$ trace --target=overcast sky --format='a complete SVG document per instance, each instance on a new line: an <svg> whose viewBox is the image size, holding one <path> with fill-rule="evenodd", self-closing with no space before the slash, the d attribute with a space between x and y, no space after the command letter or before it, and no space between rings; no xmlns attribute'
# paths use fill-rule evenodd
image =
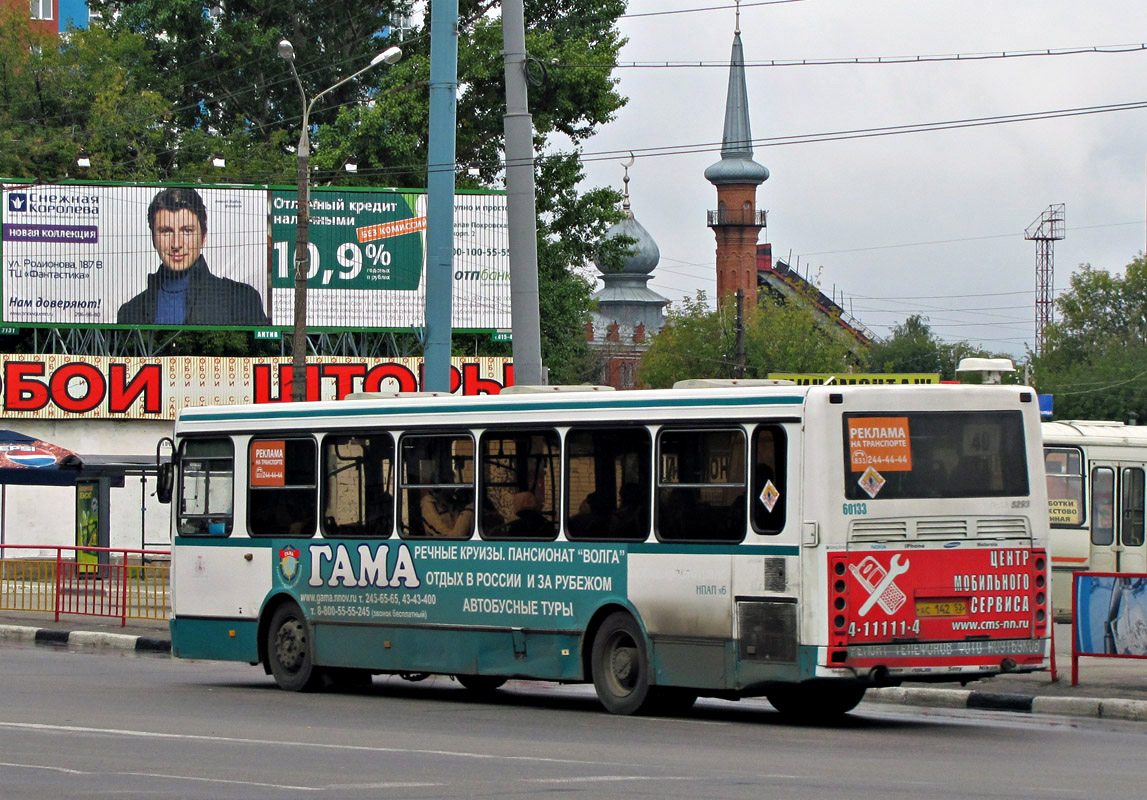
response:
<svg viewBox="0 0 1147 800"><path fill-rule="evenodd" d="M995 55L1147 43L1147 3L1142 0L962 0L796 0L768 3L747 1L741 7L740 26L745 55L755 160L772 172L756 196L770 223L759 239L810 277L879 336L914 313L923 314L938 337L1020 357L1034 343L1036 242L1024 240L1023 231L1053 203L1066 205L1066 238L1054 245L1054 286L1058 297L1081 262L1117 273L1145 247L1147 110L1131 110L931 132L774 146L769 139L1142 102L1147 100L1147 51L873 64L753 66L770 61ZM624 67L616 73L629 104L585 146L587 184L622 186L624 151L635 151L630 188L633 212L660 246L661 260L650 286L674 302L701 289L713 298L715 237L705 223L707 210L716 208L716 192L702 172L718 159L735 12L721 0L632 0L620 28L629 41L619 57L623 64L692 63L691 67ZM690 13L646 14L702 8Z"/></svg>

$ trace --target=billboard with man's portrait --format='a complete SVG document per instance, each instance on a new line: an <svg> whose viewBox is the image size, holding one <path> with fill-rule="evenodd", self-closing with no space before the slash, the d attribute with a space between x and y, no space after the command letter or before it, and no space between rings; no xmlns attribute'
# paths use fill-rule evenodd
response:
<svg viewBox="0 0 1147 800"><path fill-rule="evenodd" d="M237 326L267 326L266 301L268 293L266 192L252 189L58 185L54 186L7 186L3 193L3 320L5 324L69 326L76 325Z"/></svg>
<svg viewBox="0 0 1147 800"><path fill-rule="evenodd" d="M292 328L294 321L297 190L283 187L115 186L90 184L34 185L8 183L0 200L3 309L0 320L6 326L206 328ZM426 192L385 189L312 189L310 207L307 324L311 330L407 330L425 325L426 247ZM479 331L510 328L509 251L504 193L482 192L456 195L452 272L454 329Z"/></svg>

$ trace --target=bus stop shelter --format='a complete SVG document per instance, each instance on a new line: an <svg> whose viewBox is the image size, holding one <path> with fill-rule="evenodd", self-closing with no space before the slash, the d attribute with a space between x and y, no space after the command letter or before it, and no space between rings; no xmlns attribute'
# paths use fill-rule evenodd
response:
<svg viewBox="0 0 1147 800"><path fill-rule="evenodd" d="M110 547L110 488L123 487L128 476L137 476L143 479L156 476L160 461L167 461L166 455L157 461L157 455L126 455L80 454L63 447L11 430L0 430L0 545L5 544L6 510L6 487L10 485L33 486L75 486L77 491L77 545Z"/></svg>

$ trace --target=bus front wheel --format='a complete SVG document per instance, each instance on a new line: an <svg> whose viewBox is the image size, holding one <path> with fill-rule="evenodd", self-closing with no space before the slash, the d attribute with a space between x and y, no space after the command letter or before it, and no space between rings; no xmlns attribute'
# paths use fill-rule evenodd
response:
<svg viewBox="0 0 1147 800"><path fill-rule="evenodd" d="M611 713L625 715L640 713L649 706L654 694L649 683L650 673L649 659L642 632L635 620L628 613L618 612L606 618L592 644L591 669L594 686L600 702Z"/></svg>
<svg viewBox="0 0 1147 800"><path fill-rule="evenodd" d="M311 651L309 627L300 609L291 602L278 607L272 616L268 631L266 653L270 670L277 684L284 690L300 692L314 690L322 686L322 673L313 663Z"/></svg>

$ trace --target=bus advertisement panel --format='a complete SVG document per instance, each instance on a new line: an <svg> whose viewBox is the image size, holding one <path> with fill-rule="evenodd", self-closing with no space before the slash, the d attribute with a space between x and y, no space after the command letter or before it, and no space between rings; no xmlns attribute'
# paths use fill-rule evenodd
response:
<svg viewBox="0 0 1147 800"><path fill-rule="evenodd" d="M617 602L626 598L627 552L623 546L539 544L501 546L481 541L470 543L365 543L346 541L303 544L286 541L272 545L278 556L274 587L296 592L304 611L312 620L338 623L356 619L383 621L417 620L429 624L584 628L602 599Z"/></svg>
<svg viewBox="0 0 1147 800"><path fill-rule="evenodd" d="M835 583L830 598L847 597L845 617L850 662L868 663L875 659L887 664L891 656L935 655L949 658L962 655L977 657L996 650L989 642L1030 636L1045 587L1046 559L1041 552L1025 548L970 550L941 548L912 550L899 553L858 551L831 557L832 572L847 583L843 591ZM1038 640L1033 639L1030 655L1039 655ZM1017 655L1017 649L1009 642L1006 654ZM937 649L934 642L947 642L947 646ZM872 642L890 643L872 648Z"/></svg>

